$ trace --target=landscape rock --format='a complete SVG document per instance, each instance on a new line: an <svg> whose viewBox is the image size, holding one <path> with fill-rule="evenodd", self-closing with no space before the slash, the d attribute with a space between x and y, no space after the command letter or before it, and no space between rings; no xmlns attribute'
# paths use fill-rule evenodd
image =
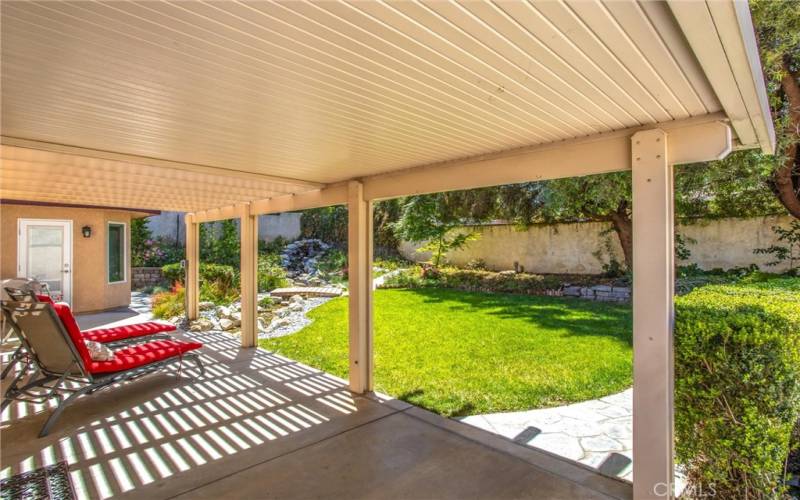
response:
<svg viewBox="0 0 800 500"><path fill-rule="evenodd" d="M225 331L232 329L235 325L233 320L227 318L223 318L219 321L220 327L221 329Z"/></svg>
<svg viewBox="0 0 800 500"><path fill-rule="evenodd" d="M293 242L286 246L281 256L281 264L287 271L289 277L297 280L298 276L302 274L312 275L317 272L317 265L318 259L326 253L332 247L318 239L306 239Z"/></svg>
<svg viewBox="0 0 800 500"><path fill-rule="evenodd" d="M290 320L286 317L274 317L270 325L270 327L274 329L277 328L281 328L287 326L291 324Z"/></svg>
<svg viewBox="0 0 800 500"><path fill-rule="evenodd" d="M229 307L223 306L218 306L216 309L217 316L221 318L229 318L231 314L231 310Z"/></svg>
<svg viewBox="0 0 800 500"><path fill-rule="evenodd" d="M214 328L214 323L210 319L203 317L193 321L190 325L189 330L193 332L203 332L211 330Z"/></svg>
<svg viewBox="0 0 800 500"><path fill-rule="evenodd" d="M200 310L206 310L213 309L215 308L215 304L213 302L207 301L203 301L199 302L198 306Z"/></svg>
<svg viewBox="0 0 800 500"><path fill-rule="evenodd" d="M291 296L289 300L292 303L300 303L302 304L304 300L302 296L298 294Z"/></svg>
<svg viewBox="0 0 800 500"><path fill-rule="evenodd" d="M303 303L301 302L294 302L289 306L289 310L293 312L302 312L304 308Z"/></svg>
<svg viewBox="0 0 800 500"><path fill-rule="evenodd" d="M282 318L288 316L291 312L291 311L288 307L284 307L274 311L275 316L279 318Z"/></svg>

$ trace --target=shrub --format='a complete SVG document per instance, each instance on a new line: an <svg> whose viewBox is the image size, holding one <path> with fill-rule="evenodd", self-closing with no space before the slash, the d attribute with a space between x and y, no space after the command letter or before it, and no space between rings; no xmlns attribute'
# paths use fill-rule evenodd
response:
<svg viewBox="0 0 800 500"><path fill-rule="evenodd" d="M800 279L772 279L732 285L711 285L697 289L676 300L675 350L676 381L675 386L675 416L677 460L685 466L691 491L715 491L720 498L776 498L780 496L783 471L787 457L791 432L800 412Z"/></svg>
<svg viewBox="0 0 800 500"><path fill-rule="evenodd" d="M281 236L277 236L276 238L271 241L267 242L261 239L260 238L258 244L259 248L259 254L279 255L284 252L285 247L289 244L289 240Z"/></svg>
<svg viewBox="0 0 800 500"><path fill-rule="evenodd" d="M258 291L263 292L270 291L287 285L286 274L285 270L280 265L280 256L276 254L271 254L267 255L259 255L258 266Z"/></svg>
<svg viewBox="0 0 800 500"><path fill-rule="evenodd" d="M200 240L200 247L199 251L201 260L205 262L229 266L235 268L239 267L240 259L240 244L239 229L236 221L232 219L226 219L226 220L200 224L199 232Z"/></svg>
<svg viewBox="0 0 800 500"><path fill-rule="evenodd" d="M179 284L176 284L171 291L167 291L156 293L152 298L152 307L153 315L157 318L168 319L177 316L183 315L185 311L185 288Z"/></svg>
<svg viewBox="0 0 800 500"><path fill-rule="evenodd" d="M317 268L323 275L328 275L342 273L347 269L347 254L335 248L332 248L325 252L323 256L318 259Z"/></svg>
<svg viewBox="0 0 800 500"><path fill-rule="evenodd" d="M238 287L231 287L216 281L201 281L200 285L199 296L200 301L209 301L219 305L229 305L239 299L240 295L240 291Z"/></svg>
<svg viewBox="0 0 800 500"><path fill-rule="evenodd" d="M562 285L562 277L551 275L541 275L525 273L516 273L512 271L498 272L454 268L450 267L416 266L389 277L384 284L384 288L408 288L431 287L449 288L467 291L475 291L537 295L543 295L550 291L560 289Z"/></svg>
<svg viewBox="0 0 800 500"><path fill-rule="evenodd" d="M465 266L466 269L477 270L488 270L487 265L484 259L479 258L477 259L473 259L468 262Z"/></svg>
<svg viewBox="0 0 800 500"><path fill-rule="evenodd" d="M153 238L151 233L147 225L147 219L131 219L131 263L133 267L157 267L172 262L176 262L183 258L184 250L182 246L173 239L162 237Z"/></svg>
<svg viewBox="0 0 800 500"><path fill-rule="evenodd" d="M228 304L236 300L239 296L239 274L237 270L229 266L223 265L202 263L199 268L200 276L200 301L211 301L217 304ZM184 285L184 270L179 263L162 266L162 273L167 280L177 284Z"/></svg>
<svg viewBox="0 0 800 500"><path fill-rule="evenodd" d="M778 236L777 240L783 244L753 250L755 254L760 254L771 255L775 260L766 263L767 266L776 266L783 262L788 262L787 274L792 275L797 275L800 270L800 220L793 220L788 229L776 225L771 228L774 233Z"/></svg>
<svg viewBox="0 0 800 500"><path fill-rule="evenodd" d="M239 287L239 278L238 273L233 267L224 265L201 263L199 267L200 277L201 282L216 282L228 287ZM162 270L163 277L170 282L184 284L185 271L178 263L163 265Z"/></svg>

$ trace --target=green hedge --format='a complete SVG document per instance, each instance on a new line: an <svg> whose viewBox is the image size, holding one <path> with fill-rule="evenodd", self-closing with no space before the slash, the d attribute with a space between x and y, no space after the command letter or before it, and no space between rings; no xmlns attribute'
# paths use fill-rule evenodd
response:
<svg viewBox="0 0 800 500"><path fill-rule="evenodd" d="M781 494L781 484L792 429L800 414L800 279L774 279L762 282L705 286L676 299L675 351L675 416L677 462L685 466L692 491L715 491L717 498L778 498Z"/></svg>
<svg viewBox="0 0 800 500"><path fill-rule="evenodd" d="M560 289L566 280L576 285L597 284L597 278L592 276L540 275L536 274L464 269L449 267L432 269L415 266L391 277L386 280L383 287L388 288L411 288L430 287L447 288L468 291L541 295L551 291Z"/></svg>

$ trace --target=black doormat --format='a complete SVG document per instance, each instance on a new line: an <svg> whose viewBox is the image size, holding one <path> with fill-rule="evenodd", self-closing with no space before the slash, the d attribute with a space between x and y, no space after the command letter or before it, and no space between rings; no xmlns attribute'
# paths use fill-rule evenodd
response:
<svg viewBox="0 0 800 500"><path fill-rule="evenodd" d="M74 500L75 492L70 477L68 463L63 461L50 466L43 467L29 472L18 474L7 479L0 480L0 500Z"/></svg>

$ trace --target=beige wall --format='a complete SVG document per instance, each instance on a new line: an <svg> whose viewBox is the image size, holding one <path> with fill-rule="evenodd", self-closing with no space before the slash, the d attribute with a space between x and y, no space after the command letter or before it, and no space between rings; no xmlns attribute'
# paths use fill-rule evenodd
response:
<svg viewBox="0 0 800 500"><path fill-rule="evenodd" d="M72 307L75 312L85 312L103 310L128 305L130 301L131 284L130 279L130 255L128 247L128 261L127 278L125 283L107 284L107 260L106 223L110 221L126 223L127 229L126 241L130 246L130 217L138 213L128 211L84 208L71 208L1 204L0 212L0 275L3 279L17 276L17 236L18 218L41 219L57 219L73 221L72 282ZM92 228L91 238L84 238L80 229L87 225Z"/></svg>
<svg viewBox="0 0 800 500"><path fill-rule="evenodd" d="M610 239L612 251L622 263L622 253L615 232L606 232L611 226L606 223L587 222L570 224L536 225L525 231L519 231L509 224L478 227L481 237L462 250L453 252L447 258L455 265L463 266L472 260L483 259L490 269L501 270L513 269L515 260L529 272L542 273L566 273L593 274L602 272L602 262L592 254L600 248L605 248L605 240ZM771 216L742 219L731 218L709 221L696 221L690 224L680 224L675 228L678 233L694 239L698 242L687 246L692 254L689 260L679 264L695 263L703 269L727 268L757 264L768 271L783 271L787 265L767 268L764 264L772 259L768 256L753 254L753 249L766 247L778 242L770 228L775 225L787 226L792 218ZM405 257L419 261L428 260L429 254L414 252L419 245L403 242L400 250ZM603 260L608 261L608 253L604 250Z"/></svg>

